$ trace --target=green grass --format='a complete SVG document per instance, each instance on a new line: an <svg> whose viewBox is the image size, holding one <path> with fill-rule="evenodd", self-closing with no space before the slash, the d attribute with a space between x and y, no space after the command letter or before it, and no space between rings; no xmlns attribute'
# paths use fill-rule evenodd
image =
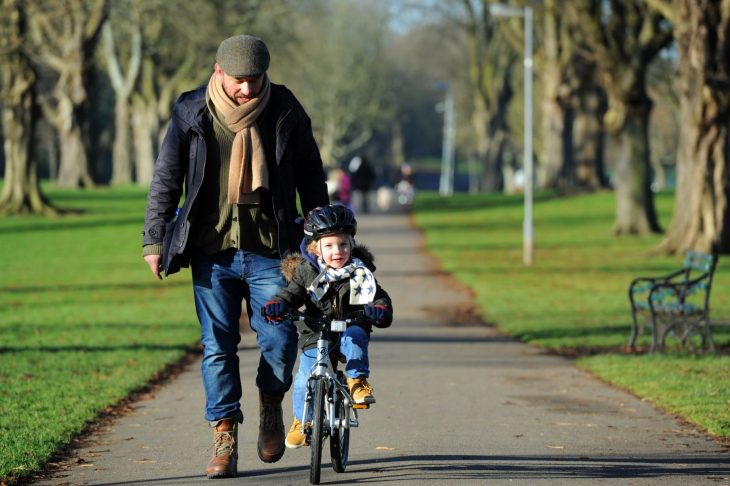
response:
<svg viewBox="0 0 730 486"><path fill-rule="evenodd" d="M440 260L443 268L474 290L477 308L485 321L526 342L569 354L584 355L577 363L606 380L633 392L719 436L730 437L730 357L727 352L730 345L730 261L721 256L713 283L711 305L715 342L724 352L718 356L692 356L686 351L673 348L667 354L650 356L615 353L624 348L628 339L631 321L627 291L628 283L636 276L669 273L681 264L680 256L661 256L652 251L660 240L660 235L616 238L611 233L614 217L614 195L608 192L560 199L545 193L536 195L534 209L535 233L534 264L528 267L522 263L522 230L523 204L521 196L489 195L472 196L459 194L447 199L430 193L420 193L414 208L415 221L425 232L428 249ZM673 195L662 193L655 197L661 222L666 228L671 218ZM644 335L639 338L639 346L648 346L650 336Z"/></svg>
<svg viewBox="0 0 730 486"><path fill-rule="evenodd" d="M82 209L83 213L54 218L26 216L0 218L0 398L0 479L8 481L24 476L41 467L62 445L66 444L102 411L143 386L165 369L166 365L176 362L196 344L199 332L191 296L189 271L161 283L153 277L141 257L141 232L146 202L144 189L128 188L111 190L77 191L46 190L54 203L60 207Z"/></svg>

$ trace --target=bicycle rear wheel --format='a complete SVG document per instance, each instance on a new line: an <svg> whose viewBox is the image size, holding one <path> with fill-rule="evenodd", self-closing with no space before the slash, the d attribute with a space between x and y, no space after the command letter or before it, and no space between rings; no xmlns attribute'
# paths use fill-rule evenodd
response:
<svg viewBox="0 0 730 486"><path fill-rule="evenodd" d="M331 431L330 444L330 451L332 462L332 466L335 472L340 473L345 472L347 465L349 453L349 441L350 437L349 418L348 408L345 404L344 396L337 391L335 401L335 428Z"/></svg>
<svg viewBox="0 0 730 486"><path fill-rule="evenodd" d="M317 379L313 396L312 410L313 414L312 421L312 433L310 445L311 452L310 469L310 482L313 484L319 484L320 480L322 452L324 438L325 422L326 418L324 412L326 389L326 381L323 379Z"/></svg>

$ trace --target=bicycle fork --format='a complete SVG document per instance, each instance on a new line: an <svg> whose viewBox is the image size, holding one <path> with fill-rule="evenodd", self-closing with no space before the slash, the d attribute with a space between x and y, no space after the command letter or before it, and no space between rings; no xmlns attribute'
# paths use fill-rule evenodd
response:
<svg viewBox="0 0 730 486"><path fill-rule="evenodd" d="M317 359L307 385L302 417L306 424L310 406L313 400L312 390L314 389L313 382L319 379L326 379L328 384L325 405L325 413L328 420L328 432L341 426L345 428L358 427L359 423L357 417L357 412L353 408L353 403L347 387L337 379L329 362L329 341L326 339L317 339ZM335 411L336 402L335 398L338 393L342 395L347 417L337 417Z"/></svg>

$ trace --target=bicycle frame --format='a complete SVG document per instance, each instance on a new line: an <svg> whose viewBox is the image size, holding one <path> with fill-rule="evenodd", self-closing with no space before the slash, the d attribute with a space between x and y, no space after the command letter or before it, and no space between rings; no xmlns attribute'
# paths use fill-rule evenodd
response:
<svg viewBox="0 0 730 486"><path fill-rule="evenodd" d="M357 414L353 407L354 404L350 395L347 386L338 379L329 354L329 345L328 332L321 330L316 344L317 355L314 367L308 380L307 389L307 394L305 398L302 417L306 420L313 397L314 381L324 378L327 382L327 396L325 413L328 420L328 436L332 430L343 425L347 429L358 426ZM348 411L348 418L342 424L338 423L335 412L335 393L340 393L343 397L345 406ZM346 321L333 321L333 323L341 322L346 325Z"/></svg>

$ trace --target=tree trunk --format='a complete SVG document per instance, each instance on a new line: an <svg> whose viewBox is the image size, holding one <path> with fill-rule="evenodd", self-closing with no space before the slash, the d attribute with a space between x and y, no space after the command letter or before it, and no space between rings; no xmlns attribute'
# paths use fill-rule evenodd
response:
<svg viewBox="0 0 730 486"><path fill-rule="evenodd" d="M33 138L35 121L33 93L30 84L26 84L22 92L16 94L16 102L12 104L5 101L2 110L2 122L4 129L4 143L5 169L3 190L0 196L0 213L5 215L30 213L48 215L57 215L57 210L52 206L41 192L38 179L36 163L33 157ZM26 83L27 79L19 82Z"/></svg>
<svg viewBox="0 0 730 486"><path fill-rule="evenodd" d="M482 160L484 161L484 170L482 175L481 188L483 192L500 192L504 187L503 172L504 160L503 156L506 139L506 133L501 130L489 134L489 138L485 140L485 145L486 151Z"/></svg>
<svg viewBox="0 0 730 486"><path fill-rule="evenodd" d="M117 98L115 104L115 131L113 145L113 162L111 183L114 185L129 184L132 180L132 168L130 154L130 120L129 99L117 93Z"/></svg>
<svg viewBox="0 0 730 486"><path fill-rule="evenodd" d="M722 8L717 1L678 0L676 4L678 12L675 29L679 55L679 83L681 118L681 126L677 165L677 189L672 223L659 249L671 253L692 249L707 252L730 253L730 212L727 207L730 188L728 168L730 164L728 143L730 118L730 60L727 55L730 45L730 11L727 0Z"/></svg>
<svg viewBox="0 0 730 486"><path fill-rule="evenodd" d="M482 163L481 190L487 192L497 192L503 190L504 186L503 174L504 150L508 139L507 116L508 109L514 95L510 80L510 76L515 57L510 56L503 71L501 85L494 89L492 93L480 92L475 93L475 107L472 116L472 124L477 137L477 154ZM490 101L485 101L488 97Z"/></svg>
<svg viewBox="0 0 730 486"><path fill-rule="evenodd" d="M573 127L573 142L575 153L575 161L578 186L590 189L609 188L609 182L606 176L604 158L605 136L606 131L603 122L603 118L606 110L605 95L596 85L592 90L585 91L579 94Z"/></svg>
<svg viewBox="0 0 730 486"><path fill-rule="evenodd" d="M561 173L565 174L570 171L563 167L570 161L565 160L566 155L572 155L571 151L565 149L570 147L566 147L566 131L567 112L557 99L546 93L542 103L542 154L541 163L537 169L537 188L557 187Z"/></svg>
<svg viewBox="0 0 730 486"><path fill-rule="evenodd" d="M59 138L60 154L60 161L58 183L59 187L66 188L75 188L82 187L91 188L95 186L88 169L88 160L78 117L73 114L74 106L69 97L63 93L57 94L58 105L57 110L51 121L55 127Z"/></svg>
<svg viewBox="0 0 730 486"><path fill-rule="evenodd" d="M50 215L58 213L56 209L50 204L40 190L35 160L33 156L34 132L37 116L34 91L37 78L28 60L20 50L25 34L25 23L22 10L16 1L1 1L0 6L4 14L2 38L0 40L0 64L2 68L0 75L0 101L2 101L2 124L4 133L3 148L5 163L4 183L0 197L0 214L15 214L30 213Z"/></svg>
<svg viewBox="0 0 730 486"><path fill-rule="evenodd" d="M405 142L401 127L400 122L394 121L392 125L392 136L390 146L390 155L392 167L399 168L406 162L405 149Z"/></svg>
<svg viewBox="0 0 730 486"><path fill-rule="evenodd" d="M143 98L139 96L134 96L132 103L132 112L131 117L135 167L135 182L139 185L146 187L150 184L153 174L156 155L156 148L158 144L159 121L155 113L155 107L147 104Z"/></svg>
<svg viewBox="0 0 730 486"><path fill-rule="evenodd" d="M616 165L616 220L613 230L614 234L643 234L651 232L661 232L654 206L653 197L650 186L650 148L648 134L648 127L651 101L645 96L643 102L636 102L631 106L625 106L625 120L621 129L617 135L620 153Z"/></svg>

